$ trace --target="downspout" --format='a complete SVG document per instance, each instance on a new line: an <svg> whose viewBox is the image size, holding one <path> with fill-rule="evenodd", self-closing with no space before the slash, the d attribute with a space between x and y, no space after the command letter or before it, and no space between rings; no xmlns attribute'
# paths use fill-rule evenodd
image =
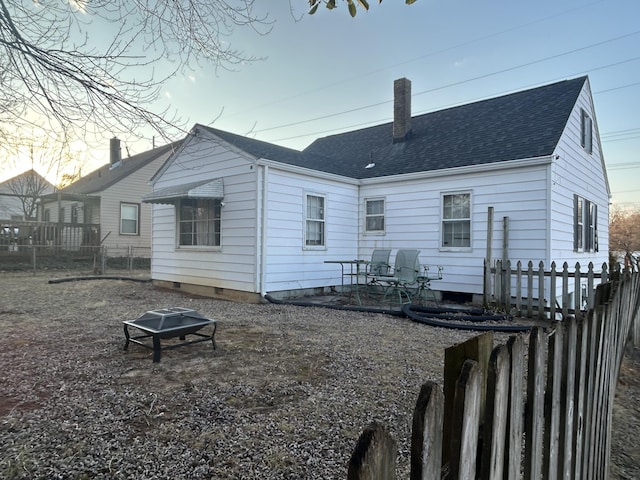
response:
<svg viewBox="0 0 640 480"><path fill-rule="evenodd" d="M259 288L261 296L265 297L267 293L265 289L266 267L266 258L267 222L268 214L267 216L268 196L268 180L269 168L267 164L262 167L262 195L261 218L261 241L260 264L260 269Z"/></svg>

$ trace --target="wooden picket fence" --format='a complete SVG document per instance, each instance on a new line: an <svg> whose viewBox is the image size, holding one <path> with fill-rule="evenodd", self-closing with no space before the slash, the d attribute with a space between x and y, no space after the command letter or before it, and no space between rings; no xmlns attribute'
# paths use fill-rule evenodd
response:
<svg viewBox="0 0 640 480"><path fill-rule="evenodd" d="M455 479L561 479L565 480L604 479L608 477L612 410L618 376L626 344L631 337L640 346L640 274L633 273L597 287L593 306L583 318L569 317L547 331L536 326L529 333L511 337L507 343L494 347L491 332L446 350L444 389L431 381L423 385L417 399L413 419L410 480ZM350 461L348 472L348 480L395 480L396 442L382 425L373 422L361 435Z"/></svg>
<svg viewBox="0 0 640 480"><path fill-rule="evenodd" d="M564 262L562 270L558 271L556 263L552 262L547 271L542 260L535 269L534 263L530 260L525 268L520 260L513 269L511 261L496 260L494 266L485 260L484 288L483 301L485 307L496 307L504 311L513 312L518 316L556 319L556 314L565 319L569 315L580 317L589 309L594 307L595 289L597 284L609 282L611 273L604 262L599 273L595 271L593 263L589 263L585 272L580 263L576 263L574 269L570 271L568 263Z"/></svg>

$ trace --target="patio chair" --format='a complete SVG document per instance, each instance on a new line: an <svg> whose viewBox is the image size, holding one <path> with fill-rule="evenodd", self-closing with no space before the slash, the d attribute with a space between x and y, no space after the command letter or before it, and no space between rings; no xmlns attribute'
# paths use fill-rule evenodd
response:
<svg viewBox="0 0 640 480"><path fill-rule="evenodd" d="M374 249L371 256L371 259L366 268L364 282L366 286L366 293L369 294L371 289L377 282L376 278L391 276L391 266L389 261L391 249Z"/></svg>
<svg viewBox="0 0 640 480"><path fill-rule="evenodd" d="M431 288L430 282L433 280L441 280L443 277L443 266L439 265L437 267L437 274L431 270L426 264L423 268L423 273L417 277L418 288L415 297L417 297L420 303L427 303L429 295L433 296L433 301L437 302L438 298Z"/></svg>
<svg viewBox="0 0 640 480"><path fill-rule="evenodd" d="M373 250L370 263L368 265L367 272L367 276L372 278L383 276L389 276L391 271L391 267L389 261L391 249L377 249Z"/></svg>
<svg viewBox="0 0 640 480"><path fill-rule="evenodd" d="M416 285L418 276L420 269L419 256L420 250L397 250L392 276L387 276L381 275L375 278L375 283L382 286L385 290L383 301L390 295L398 294L398 303L410 303L412 298L410 288Z"/></svg>

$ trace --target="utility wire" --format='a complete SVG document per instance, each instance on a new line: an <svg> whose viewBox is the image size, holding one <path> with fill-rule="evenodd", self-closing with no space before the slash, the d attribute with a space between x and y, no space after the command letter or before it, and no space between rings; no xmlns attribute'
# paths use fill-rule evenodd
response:
<svg viewBox="0 0 640 480"><path fill-rule="evenodd" d="M540 23L586 8L602 2L604 0L599 0L588 4L565 10L553 15L551 15L496 32L475 38L455 45L431 52L400 62L373 70L338 81L320 86L313 89L304 91L297 94L269 102L238 112L226 115L226 119L239 115L284 102L303 96L316 93L323 90L341 85L346 83L350 83L361 78L370 77L375 74L403 65L419 61L429 57L457 49L468 45L472 45L485 40Z"/></svg>
<svg viewBox="0 0 640 480"><path fill-rule="evenodd" d="M565 52L504 69L473 77L415 93L413 96L417 96L430 93L486 78L544 62L589 49L636 35L640 33L640 30L633 32ZM260 133L299 125L339 116L391 103L394 100L387 100L381 102L321 116L277 126L252 131L252 133ZM590 70L593 71L639 60L640 57L635 57L592 69Z"/></svg>

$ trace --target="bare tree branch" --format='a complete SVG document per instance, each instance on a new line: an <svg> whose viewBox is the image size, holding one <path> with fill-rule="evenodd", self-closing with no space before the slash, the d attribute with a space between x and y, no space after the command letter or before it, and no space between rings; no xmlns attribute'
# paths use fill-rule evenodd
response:
<svg viewBox="0 0 640 480"><path fill-rule="evenodd" d="M180 116L167 110L153 111L150 106L159 98L164 82L178 73L205 64L218 68L230 69L242 63L259 60L231 47L227 40L236 28L250 28L262 35L270 32L271 24L266 16L254 12L254 0L132 0L125 2L118 0L43 0L36 2L29 0L0 0L0 79L2 83L0 94L0 135L20 136L34 125L54 131L65 130L71 138L85 140L93 135L139 132L150 127L167 141L185 133L186 127Z"/></svg>

